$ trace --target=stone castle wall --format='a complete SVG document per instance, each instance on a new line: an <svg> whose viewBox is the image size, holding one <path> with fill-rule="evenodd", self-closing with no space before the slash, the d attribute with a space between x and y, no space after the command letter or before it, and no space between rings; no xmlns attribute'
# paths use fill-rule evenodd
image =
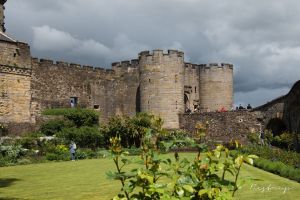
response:
<svg viewBox="0 0 300 200"><path fill-rule="evenodd" d="M185 97L184 95L185 101L185 110L190 109L192 112L195 108L195 106L199 105L199 80L200 76L199 65L197 65L189 63L185 63L185 66L184 71L185 69L184 76L184 89Z"/></svg>
<svg viewBox="0 0 300 200"><path fill-rule="evenodd" d="M4 15L4 8L5 10L4 3L7 1L5 0L0 0L0 31L5 32L4 21L5 16Z"/></svg>
<svg viewBox="0 0 300 200"><path fill-rule="evenodd" d="M140 89L141 111L146 112L152 113L159 116L164 120L164 124L165 128L170 128L170 129L179 127L178 114L184 112L184 98L183 94L184 90L184 56L182 52L171 50L170 49L166 55L162 50L154 50L152 54L148 51L140 53L140 65L139 63L140 70Z"/></svg>
<svg viewBox="0 0 300 200"><path fill-rule="evenodd" d="M19 42L11 42L1 41L0 39L0 64L3 66L10 66L21 69L30 69L31 67L31 59L30 48L28 44Z"/></svg>
<svg viewBox="0 0 300 200"><path fill-rule="evenodd" d="M214 64L204 65L200 66L200 74L199 95L200 109L204 111L213 111L220 110L223 106L227 110L231 110L233 103L233 66L230 64L226 64L220 63L222 64Z"/></svg>
<svg viewBox="0 0 300 200"><path fill-rule="evenodd" d="M41 59L42 60L33 59L32 66L32 84L31 88L32 92L32 102L34 102L36 113L39 113L46 108L71 107L70 99L76 97L78 101L76 106L87 108L94 109L100 112L101 120L104 121L116 114L123 115L132 115L135 111L135 93L137 89L137 82L136 70L130 70L124 66L118 72L101 68L95 68L88 66L83 66L76 64L71 64L63 62L54 63L53 61Z"/></svg>
<svg viewBox="0 0 300 200"><path fill-rule="evenodd" d="M180 128L188 131L192 133L196 133L195 127L197 123L201 123L205 127L208 123L207 127L208 131L206 136L206 140L211 140L215 142L221 141L224 142L230 142L230 140L238 140L243 143L247 143L247 135L252 132L259 132L259 122L257 121L258 115L256 112L240 111L232 111L230 112L212 112L202 113L184 114L180 115Z"/></svg>
<svg viewBox="0 0 300 200"><path fill-rule="evenodd" d="M24 128L24 126L28 127L32 123L31 108L31 73L30 54L30 50L28 45L23 43L15 42L6 42L0 41L0 123L6 124L11 132L14 130L29 130Z"/></svg>

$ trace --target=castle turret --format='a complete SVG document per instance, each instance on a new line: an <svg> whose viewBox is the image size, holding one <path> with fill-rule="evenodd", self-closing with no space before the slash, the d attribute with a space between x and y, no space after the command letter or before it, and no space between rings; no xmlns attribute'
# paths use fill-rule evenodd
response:
<svg viewBox="0 0 300 200"><path fill-rule="evenodd" d="M0 30L1 32L5 32L6 28L5 30L5 26L4 17L5 19L4 10L5 9L4 4L5 4L7 0L0 0Z"/></svg>
<svg viewBox="0 0 300 200"><path fill-rule="evenodd" d="M179 128L179 122L178 113L184 113L184 53L174 50L169 50L167 54L164 54L162 50L154 50L152 54L148 51L139 53L140 77L140 111L147 112L160 116L164 121L164 127L170 129Z"/></svg>
<svg viewBox="0 0 300 200"><path fill-rule="evenodd" d="M222 109L230 110L233 105L233 65L229 64L220 64L216 64L200 65L200 76L199 80L200 84L199 93L199 105L201 110L206 111L214 111Z"/></svg>

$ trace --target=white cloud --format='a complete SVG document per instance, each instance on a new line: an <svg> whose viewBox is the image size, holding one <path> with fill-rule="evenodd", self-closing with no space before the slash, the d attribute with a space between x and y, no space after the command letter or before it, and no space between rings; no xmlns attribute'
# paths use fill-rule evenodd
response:
<svg viewBox="0 0 300 200"><path fill-rule="evenodd" d="M46 25L39 27L33 27L33 47L41 51L64 51L72 48L77 45L78 40L74 38L68 33L61 31L57 30Z"/></svg>

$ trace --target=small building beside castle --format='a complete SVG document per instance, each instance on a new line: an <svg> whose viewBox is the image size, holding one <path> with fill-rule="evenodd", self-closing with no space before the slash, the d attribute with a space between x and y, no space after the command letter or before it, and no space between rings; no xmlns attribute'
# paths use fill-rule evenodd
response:
<svg viewBox="0 0 300 200"><path fill-rule="evenodd" d="M165 128L174 129L179 128L179 115L186 112L201 111L230 110L233 105L233 64L193 64L185 62L183 52L176 50L169 50L165 53L163 50L143 51L133 60L113 63L111 69L81 65L59 61L55 62L51 60L32 58L29 45L9 37L6 33L4 22L4 5L7 0L0 0L0 119L0 123L5 124L14 132L18 133L29 129L35 125L43 110L49 108L75 107L75 106L94 109L100 112L101 120L105 121L115 115L134 115L138 112L148 112L162 117Z"/></svg>

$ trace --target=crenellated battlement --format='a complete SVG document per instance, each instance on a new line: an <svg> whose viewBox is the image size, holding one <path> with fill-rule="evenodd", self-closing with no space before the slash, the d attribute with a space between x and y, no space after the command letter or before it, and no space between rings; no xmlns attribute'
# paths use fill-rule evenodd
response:
<svg viewBox="0 0 300 200"><path fill-rule="evenodd" d="M112 63L112 69L117 68L129 68L129 67L133 68L137 68L139 64L139 60L137 59L133 59L131 60L129 62L129 60L118 62L116 62Z"/></svg>
<svg viewBox="0 0 300 200"><path fill-rule="evenodd" d="M137 70L139 66L139 61L138 59L134 59L129 61L129 60L118 62L116 62L112 63L112 71L113 69L116 73L117 74L121 75L122 74L127 73L131 73Z"/></svg>
<svg viewBox="0 0 300 200"><path fill-rule="evenodd" d="M191 70L198 70L200 67L198 64L186 63L185 64L185 68Z"/></svg>
<svg viewBox="0 0 300 200"><path fill-rule="evenodd" d="M208 64L200 64L199 66L201 71L202 70L208 70L217 69L221 69L225 70L228 69L232 70L233 69L233 65L232 64L224 63L210 63Z"/></svg>
<svg viewBox="0 0 300 200"><path fill-rule="evenodd" d="M87 71L92 71L97 72L110 74L114 74L113 70L111 69L106 69L104 68L91 66L87 65L83 65L74 63L70 63L63 61L56 61L48 59L44 59L32 58L32 62L36 63L43 67L59 67L64 68L77 69Z"/></svg>
<svg viewBox="0 0 300 200"><path fill-rule="evenodd" d="M166 52L163 51L165 50L157 49L155 50L151 51L153 52L147 51L143 51L139 53L139 58L144 57L160 57L164 56L175 57L173 56L178 57L182 57L182 58L184 57L184 53L182 51L174 50L169 50Z"/></svg>

